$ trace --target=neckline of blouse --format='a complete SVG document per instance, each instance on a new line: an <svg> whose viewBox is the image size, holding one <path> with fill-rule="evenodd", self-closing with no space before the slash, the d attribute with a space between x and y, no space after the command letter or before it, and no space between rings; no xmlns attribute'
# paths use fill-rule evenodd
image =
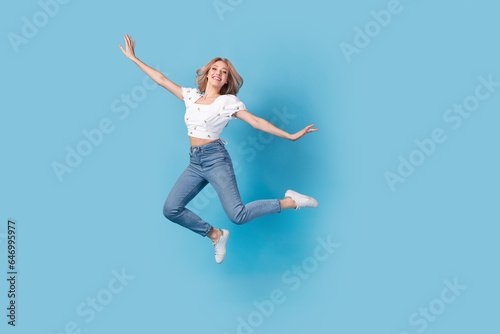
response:
<svg viewBox="0 0 500 334"><path fill-rule="evenodd" d="M196 103L197 101L203 97L200 93L200 97L193 103L194 105L205 106L210 106L214 104L217 99L218 99L223 96L225 95L221 95L216 98L211 104L200 104Z"/></svg>

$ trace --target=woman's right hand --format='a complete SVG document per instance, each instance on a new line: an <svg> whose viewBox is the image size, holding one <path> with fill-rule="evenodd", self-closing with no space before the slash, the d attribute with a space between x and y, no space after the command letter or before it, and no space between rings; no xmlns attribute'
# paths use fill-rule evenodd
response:
<svg viewBox="0 0 500 334"><path fill-rule="evenodd" d="M135 47L135 40L132 41L131 36L127 34L124 36L125 42L125 51L121 45L119 45L120 48L125 55L126 56L130 59L136 58L135 57L134 49Z"/></svg>

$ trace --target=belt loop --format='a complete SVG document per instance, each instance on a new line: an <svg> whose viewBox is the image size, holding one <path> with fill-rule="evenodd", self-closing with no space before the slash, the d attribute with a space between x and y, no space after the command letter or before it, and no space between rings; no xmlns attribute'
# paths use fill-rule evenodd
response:
<svg viewBox="0 0 500 334"><path fill-rule="evenodd" d="M225 139L220 138L220 139L224 145L227 145L227 141L223 140Z"/></svg>

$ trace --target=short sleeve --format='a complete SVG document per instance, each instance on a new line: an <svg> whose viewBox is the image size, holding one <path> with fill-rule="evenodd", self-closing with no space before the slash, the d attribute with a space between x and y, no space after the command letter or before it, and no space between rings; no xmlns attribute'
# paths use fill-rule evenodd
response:
<svg viewBox="0 0 500 334"><path fill-rule="evenodd" d="M181 87L182 89L182 94L186 107L188 107L195 103L199 97L200 94L197 88L191 88Z"/></svg>
<svg viewBox="0 0 500 334"><path fill-rule="evenodd" d="M246 106L241 102L239 98L235 95L228 94L226 97L223 101L221 108L221 113L224 117L228 117L230 119L237 119L237 117L233 116L234 113L241 110L246 110Z"/></svg>

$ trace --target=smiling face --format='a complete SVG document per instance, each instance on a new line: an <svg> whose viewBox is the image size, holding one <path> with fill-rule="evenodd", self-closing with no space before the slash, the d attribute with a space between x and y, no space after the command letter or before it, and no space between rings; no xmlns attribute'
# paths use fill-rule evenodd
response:
<svg viewBox="0 0 500 334"><path fill-rule="evenodd" d="M208 73L208 75L207 79L209 84L213 86L218 87L219 89L227 83L229 77L228 74L228 67L224 61L218 61L213 64Z"/></svg>
<svg viewBox="0 0 500 334"><path fill-rule="evenodd" d="M243 78L238 73L231 62L227 59L219 57L211 59L206 65L196 70L196 84L201 93L205 93L209 92L211 96L221 95L230 94L236 95L243 84Z"/></svg>

